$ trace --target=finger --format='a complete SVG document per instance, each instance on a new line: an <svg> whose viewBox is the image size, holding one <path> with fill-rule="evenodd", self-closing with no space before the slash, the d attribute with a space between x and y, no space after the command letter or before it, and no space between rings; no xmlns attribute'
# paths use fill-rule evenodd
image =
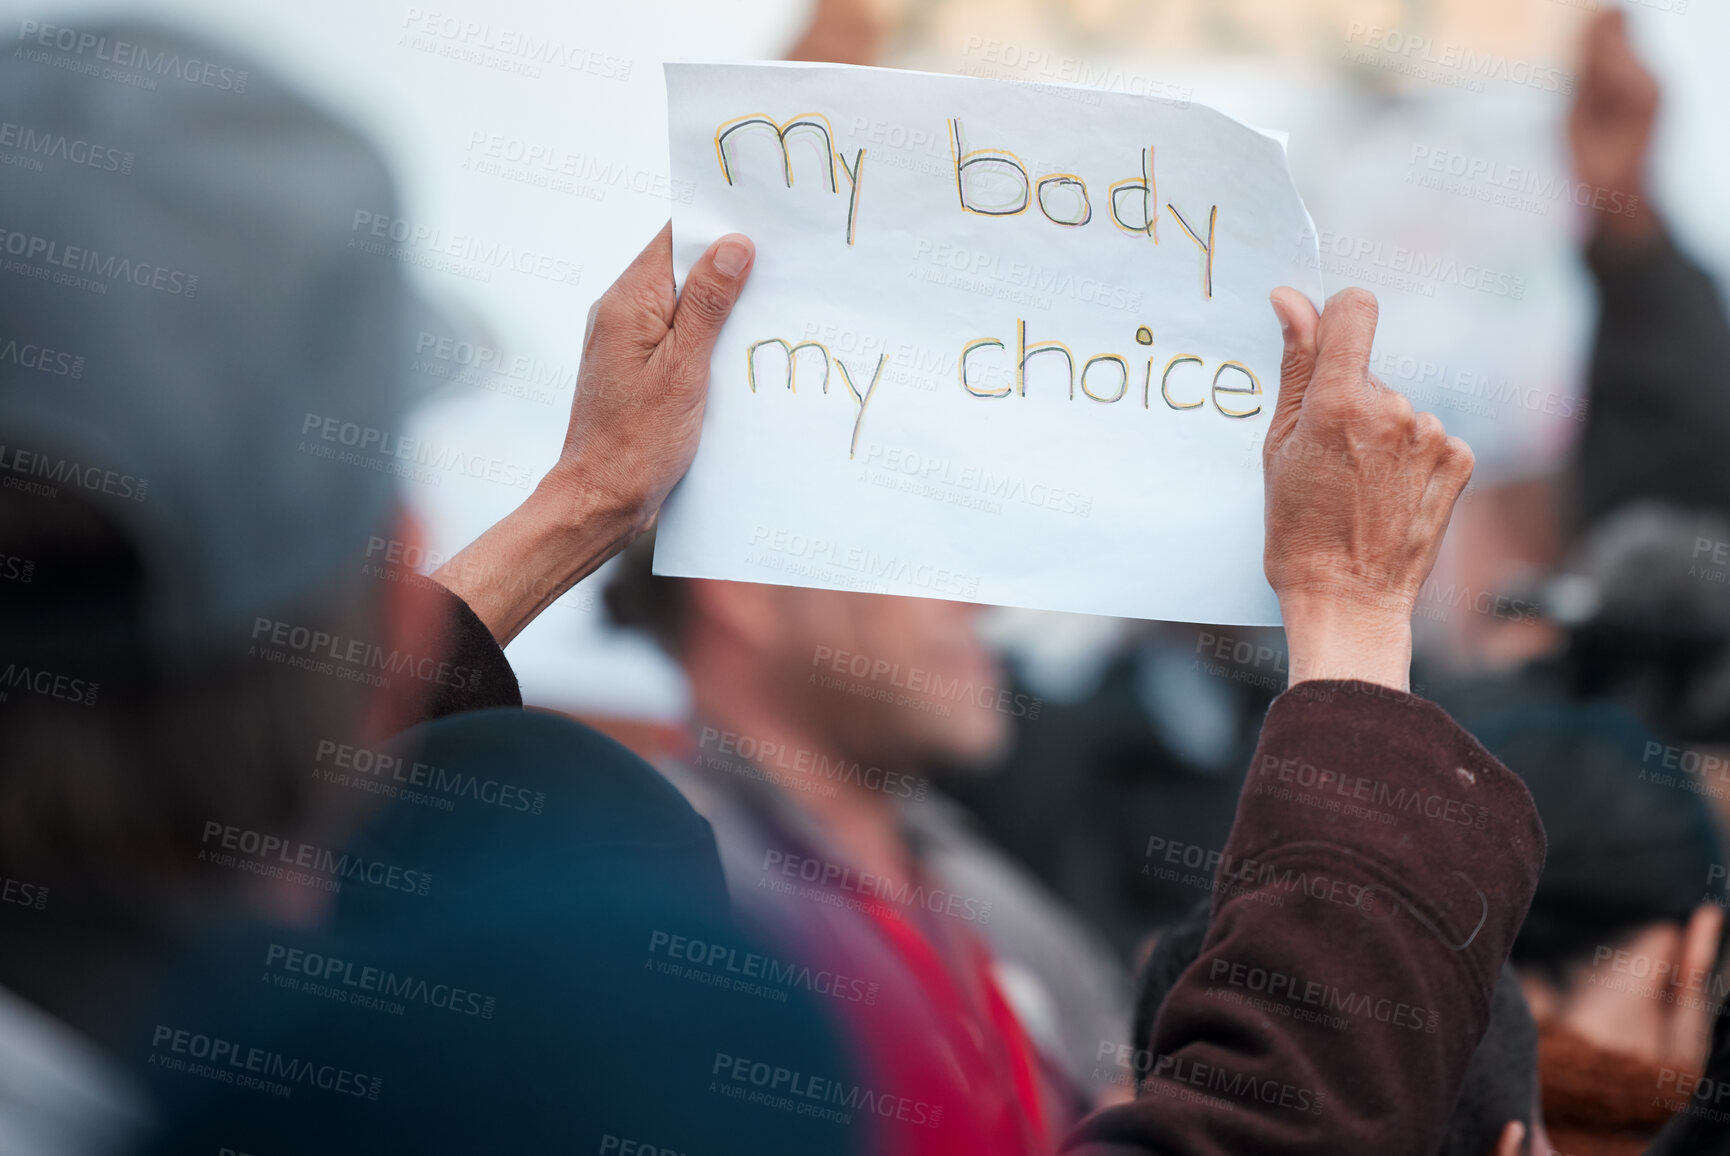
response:
<svg viewBox="0 0 1730 1156"><path fill-rule="evenodd" d="M600 305L601 299L597 298L591 305L587 315L583 340L583 348L587 348L593 335L596 318Z"/></svg>
<svg viewBox="0 0 1730 1156"><path fill-rule="evenodd" d="M1370 383L1369 364L1380 308L1374 295L1363 289L1350 288L1340 292L1328 301L1317 323L1315 366L1306 394L1310 409L1357 408L1371 401L1380 392Z"/></svg>
<svg viewBox="0 0 1730 1156"><path fill-rule="evenodd" d="M679 295L669 336L662 349L670 368L696 381L705 380L715 340L738 298L754 261L754 245L745 235L734 233L721 237L693 266Z"/></svg>
<svg viewBox="0 0 1730 1156"><path fill-rule="evenodd" d="M644 357L664 340L673 318L676 301L671 282L671 225L669 221L655 236L596 302L585 336L585 349L598 330L609 344L628 340L634 354Z"/></svg>
<svg viewBox="0 0 1730 1156"><path fill-rule="evenodd" d="M1318 316L1312 304L1304 295L1288 287L1274 289L1269 299L1280 323L1284 345L1280 370L1280 392L1264 446L1270 452L1287 437L1296 425L1306 391L1313 373L1315 358L1315 333Z"/></svg>
<svg viewBox="0 0 1730 1156"><path fill-rule="evenodd" d="M1376 373L1367 373L1366 378L1366 384L1368 392L1372 397L1379 397L1388 394L1401 392L1390 387Z"/></svg>
<svg viewBox="0 0 1730 1156"><path fill-rule="evenodd" d="M1624 13L1616 11L1593 23L1588 32L1581 88L1582 103L1590 103L1596 112L1617 111L1626 106L1643 107L1657 101L1657 85L1633 45L1628 33Z"/></svg>
<svg viewBox="0 0 1730 1156"><path fill-rule="evenodd" d="M1433 460L1439 460L1442 448L1447 438L1444 424L1439 417L1427 411L1414 413L1411 426L1411 441L1420 457L1431 455Z"/></svg>
<svg viewBox="0 0 1730 1156"><path fill-rule="evenodd" d="M622 289L641 292L665 303L667 308L662 318L671 323L674 287L671 274L672 256L671 222L667 221L621 275L615 285Z"/></svg>
<svg viewBox="0 0 1730 1156"><path fill-rule="evenodd" d="M1475 456L1468 443L1456 436L1450 436L1445 439L1442 463L1437 471L1446 477L1455 490L1456 496L1465 489L1475 470Z"/></svg>
<svg viewBox="0 0 1730 1156"><path fill-rule="evenodd" d="M1611 9L1600 13L1589 22L1587 29L1588 55L1607 52L1627 43L1627 28L1625 15L1620 9Z"/></svg>
<svg viewBox="0 0 1730 1156"><path fill-rule="evenodd" d="M1438 548L1460 496L1468 484L1475 467L1475 458L1467 443L1458 437L1450 436L1444 440L1420 504L1420 517L1426 527L1434 527L1433 540Z"/></svg>
<svg viewBox="0 0 1730 1156"><path fill-rule="evenodd" d="M1597 69L1602 63L1607 52L1613 48L1616 40L1626 38L1626 28L1622 13L1618 10L1609 10L1600 13L1589 20L1583 33L1580 52L1583 67L1581 79L1583 85L1589 85L1598 78Z"/></svg>
<svg viewBox="0 0 1730 1156"><path fill-rule="evenodd" d="M1365 386L1394 429L1406 432L1408 440L1415 440L1418 414L1410 398L1401 393L1388 389L1372 377L1366 375Z"/></svg>
<svg viewBox="0 0 1730 1156"><path fill-rule="evenodd" d="M1625 35L1608 49L1600 62L1605 90L1615 97L1618 107L1642 112L1649 106L1655 106L1658 98L1657 83Z"/></svg>

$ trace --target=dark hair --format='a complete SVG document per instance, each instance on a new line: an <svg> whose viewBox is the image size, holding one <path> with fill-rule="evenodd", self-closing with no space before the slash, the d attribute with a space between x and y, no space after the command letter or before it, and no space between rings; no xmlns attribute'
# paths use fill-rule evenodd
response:
<svg viewBox="0 0 1730 1156"><path fill-rule="evenodd" d="M266 831L303 832L319 824L308 760L320 737L346 742L357 735L371 697L355 684L249 656L247 638L235 637L198 658L162 663L144 640L141 610L149 576L131 540L96 509L64 493L50 497L0 490L0 554L30 561L29 580L9 583L0 620L7 653L0 653L0 802L0 875L59 882L148 907L167 897L164 885L194 859L203 823L215 821ZM357 565L355 577L286 615L344 637L367 636L377 623L377 581L362 579Z"/></svg>
<svg viewBox="0 0 1730 1156"><path fill-rule="evenodd" d="M1530 1150L1531 1117L1536 1098L1539 1063L1539 1032L1514 969L1505 962L1492 995L1490 1019L1484 1035L1472 1055L1438 1156L1481 1156L1492 1151L1508 1121L1518 1121L1527 1126L1526 1150Z"/></svg>
<svg viewBox="0 0 1730 1156"><path fill-rule="evenodd" d="M1492 1152L1509 1120L1526 1123L1529 1133L1537 1083L1538 1059L1538 1031L1513 969L1505 964L1493 993L1489 1026L1470 1059L1462 1087L1437 1156L1480 1156ZM1211 900L1204 900L1162 934L1143 967L1132 1036L1138 1042L1150 1040L1160 1007L1182 974L1198 959L1211 922ZM1148 1073L1137 1072L1138 1084Z"/></svg>
<svg viewBox="0 0 1730 1156"><path fill-rule="evenodd" d="M603 599L609 620L618 627L645 631L669 654L677 657L683 649L689 610L687 579L659 576L652 572L655 532L651 529L623 551L604 590Z"/></svg>
<svg viewBox="0 0 1730 1156"><path fill-rule="evenodd" d="M1574 968L1600 948L1617 946L1642 928L1661 922L1685 923L1702 902L1720 901L1725 892L1710 870L1723 859L1711 806L1683 784L1665 784L1663 765L1648 758L1650 750L1664 748L1629 709L1610 703L1514 702L1505 713L1472 723L1471 729L1484 746L1525 781L1547 833L1547 858L1530 909L1510 953L1514 964L1565 988Z"/></svg>

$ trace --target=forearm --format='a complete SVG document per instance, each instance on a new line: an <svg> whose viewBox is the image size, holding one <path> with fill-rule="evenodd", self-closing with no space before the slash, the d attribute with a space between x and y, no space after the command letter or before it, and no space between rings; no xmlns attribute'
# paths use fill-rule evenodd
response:
<svg viewBox="0 0 1730 1156"><path fill-rule="evenodd" d="M1587 252L1602 302L1590 367L1589 408L1577 458L1579 492L1577 517L1584 524L1620 505L1643 498L1685 504L1730 505L1730 489L1717 462L1730 426L1723 415L1726 385L1720 368L1730 354L1730 321L1712 279L1661 233L1641 242L1600 234Z"/></svg>
<svg viewBox="0 0 1730 1156"><path fill-rule="evenodd" d="M1712 278L1684 252L1666 230L1656 226L1643 235L1601 228L1594 236L1584 254L1603 303L1597 331L1598 341L1640 340L1657 336L1678 339L1689 345L1705 345L1724 341L1730 326ZM1706 326L1705 332L1691 333L1698 326Z"/></svg>
<svg viewBox="0 0 1730 1156"><path fill-rule="evenodd" d="M643 529L641 521L602 501L599 489L549 474L526 501L436 571L432 577L464 601L485 624L501 648L506 645L555 600L631 542Z"/></svg>

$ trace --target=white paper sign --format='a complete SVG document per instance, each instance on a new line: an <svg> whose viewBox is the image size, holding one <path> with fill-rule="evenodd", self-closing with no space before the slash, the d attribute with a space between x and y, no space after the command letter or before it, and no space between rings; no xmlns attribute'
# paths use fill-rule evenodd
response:
<svg viewBox="0 0 1730 1156"><path fill-rule="evenodd" d="M674 264L679 283L714 238L737 230L756 242L756 268L716 347L699 453L660 517L655 572L1135 617L1233 624L1275 624L1278 606L1264 578L1261 443L1277 399L1281 339L1267 296L1288 283L1321 302L1315 234L1278 140L1203 106L1087 89L826 65L668 64L672 176L696 189L674 212Z"/></svg>

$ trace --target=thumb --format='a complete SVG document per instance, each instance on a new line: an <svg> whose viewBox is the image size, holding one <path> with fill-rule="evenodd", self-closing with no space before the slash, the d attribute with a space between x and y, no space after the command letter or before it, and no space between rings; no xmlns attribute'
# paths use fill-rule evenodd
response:
<svg viewBox="0 0 1730 1156"><path fill-rule="evenodd" d="M693 371L699 381L705 378L715 340L738 298L754 261L754 245L746 236L734 233L723 236L693 266L679 295L669 334L662 346L664 356L669 358L668 368L678 376Z"/></svg>
<svg viewBox="0 0 1730 1156"><path fill-rule="evenodd" d="M1280 374L1280 393L1264 445L1271 451L1288 437L1297 424L1304 397L1314 373L1318 316L1312 304L1304 295L1288 287L1274 289L1269 299L1281 326L1284 343Z"/></svg>

